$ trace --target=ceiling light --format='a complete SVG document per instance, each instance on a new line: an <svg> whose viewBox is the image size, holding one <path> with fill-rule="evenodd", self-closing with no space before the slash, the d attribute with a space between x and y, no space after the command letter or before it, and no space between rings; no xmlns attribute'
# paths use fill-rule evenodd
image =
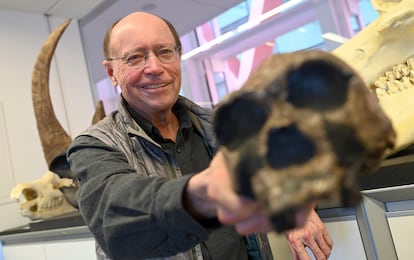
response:
<svg viewBox="0 0 414 260"><path fill-rule="evenodd" d="M331 40L331 41L343 44L344 43L348 40L349 40L349 39L340 35L330 32L326 33L324 33L323 36L324 39Z"/></svg>

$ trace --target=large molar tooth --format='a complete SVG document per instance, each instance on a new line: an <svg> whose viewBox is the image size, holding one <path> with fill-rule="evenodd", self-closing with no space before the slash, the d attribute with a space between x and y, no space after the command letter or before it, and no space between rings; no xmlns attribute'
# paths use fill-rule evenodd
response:
<svg viewBox="0 0 414 260"><path fill-rule="evenodd" d="M407 89L414 86L413 85L411 78L410 80L410 77L406 76L405 76L402 78L402 82L403 84L405 89Z"/></svg>
<svg viewBox="0 0 414 260"><path fill-rule="evenodd" d="M382 76L383 77L380 77L377 81L376 80L374 84L374 88L379 88L385 90L386 90L387 86L386 84L387 80L386 78Z"/></svg>
<svg viewBox="0 0 414 260"><path fill-rule="evenodd" d="M410 70L413 70L414 68L414 56L413 56L408 59L407 60L407 64Z"/></svg>
<svg viewBox="0 0 414 260"><path fill-rule="evenodd" d="M401 79L403 75L400 69L400 66L398 65L394 66L393 65L392 72L395 79Z"/></svg>
<svg viewBox="0 0 414 260"><path fill-rule="evenodd" d="M393 67L393 73L395 78L398 79L402 79L403 76L405 76L409 75L410 71L410 70L406 64L398 64Z"/></svg>
<svg viewBox="0 0 414 260"><path fill-rule="evenodd" d="M387 83L388 91L390 94L394 94L399 92L403 90L404 90L404 86L402 82L397 80L393 80L388 82Z"/></svg>
<svg viewBox="0 0 414 260"><path fill-rule="evenodd" d="M401 64L401 70L404 76L408 76L410 73L410 68L405 64Z"/></svg>
<svg viewBox="0 0 414 260"><path fill-rule="evenodd" d="M387 91L384 89L380 88L376 88L375 91L376 95L379 96L383 96L388 95Z"/></svg>
<svg viewBox="0 0 414 260"><path fill-rule="evenodd" d="M411 70L410 73L409 77L408 77L411 84L412 86L414 83L414 70Z"/></svg>
<svg viewBox="0 0 414 260"><path fill-rule="evenodd" d="M388 81L392 81L396 79L393 71L386 71L385 73L385 77L386 77Z"/></svg>

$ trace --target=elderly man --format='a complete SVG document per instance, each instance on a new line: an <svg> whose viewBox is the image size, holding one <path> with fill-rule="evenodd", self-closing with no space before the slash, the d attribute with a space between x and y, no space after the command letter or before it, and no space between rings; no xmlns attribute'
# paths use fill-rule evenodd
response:
<svg viewBox="0 0 414 260"><path fill-rule="evenodd" d="M169 259L272 259L271 251L265 236L261 235L272 230L270 222L259 204L234 192L222 154L216 151L216 144L212 128L212 111L198 106L184 97L179 96L181 81L180 59L182 50L180 40L173 26L166 20L148 13L136 12L125 17L114 24L107 33L104 44L105 59L103 65L114 86L119 86L122 92L118 110L90 128L75 139L68 152L68 159L80 182L78 196L80 212L95 237L101 253L101 259L136 259L165 257ZM310 206L296 212L296 222L301 229L289 231L287 235L295 259L310 259L304 247L310 247L317 259L326 259L331 252L332 242L322 222Z"/></svg>

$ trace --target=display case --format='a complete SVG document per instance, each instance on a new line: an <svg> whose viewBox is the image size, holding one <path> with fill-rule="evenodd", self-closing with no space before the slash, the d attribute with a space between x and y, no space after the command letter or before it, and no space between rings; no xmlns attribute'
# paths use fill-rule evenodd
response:
<svg viewBox="0 0 414 260"><path fill-rule="evenodd" d="M380 168L371 174L358 177L358 182L362 191L362 201L356 208L344 208L340 206L328 205L319 209L319 213L322 219L332 225L342 223L346 220L354 220L357 226L360 238L355 233L352 239L361 239L365 255L359 259L377 259L398 260L411 259L414 254L414 248L407 243L410 239L410 233L413 234L414 230L414 147L410 147L389 157L382 163ZM341 237L345 231L341 230L342 234L332 234ZM337 257L331 259L348 259ZM343 251L350 250L354 250L352 247ZM342 241L335 241L336 245Z"/></svg>
<svg viewBox="0 0 414 260"><path fill-rule="evenodd" d="M358 181L362 191L362 201L356 208L345 208L338 205L331 205L321 204L318 213L327 226L330 233L334 240L335 245L330 259L338 260L347 259L352 255L353 259L366 259L409 260L414 254L414 248L409 242L414 231L414 147L410 147L386 159L378 170L368 175L358 177ZM31 254L56 254L55 249L62 250L67 247L79 246L81 250L85 250L84 255L89 257L94 254L94 243L92 235L85 225L78 212L50 220L32 222L27 225L0 232L0 237L5 255L5 260L22 258L7 258L11 255L30 253ZM275 259L287 259L275 251ZM79 259L89 259L84 257ZM48 259L46 255L44 259Z"/></svg>

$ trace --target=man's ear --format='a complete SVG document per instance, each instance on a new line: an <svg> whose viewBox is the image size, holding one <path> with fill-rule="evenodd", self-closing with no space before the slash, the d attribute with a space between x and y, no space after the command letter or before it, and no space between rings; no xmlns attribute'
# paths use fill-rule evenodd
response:
<svg viewBox="0 0 414 260"><path fill-rule="evenodd" d="M105 60L103 61L103 65L105 69L106 73L110 79L113 85L113 86L117 86L118 84L118 83L113 73L113 70L112 65L109 61Z"/></svg>

